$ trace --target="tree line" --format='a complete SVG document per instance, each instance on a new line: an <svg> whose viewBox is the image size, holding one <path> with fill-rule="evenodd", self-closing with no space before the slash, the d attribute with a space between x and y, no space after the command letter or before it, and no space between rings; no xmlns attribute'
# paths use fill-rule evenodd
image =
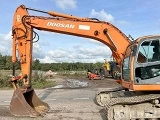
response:
<svg viewBox="0 0 160 120"><path fill-rule="evenodd" d="M100 68L98 67L102 66L103 63L99 62L95 63L83 63L79 62L73 63L69 63L65 62L61 63L39 63L41 62L37 59L35 60L33 60L32 65L32 69L35 70L39 70L46 71L50 70L55 71L65 71L63 70L72 71L77 71L90 70L96 68ZM13 65L11 60L12 58L11 56L7 56L7 55L4 56L0 54L0 70L12 70ZM20 69L20 64L18 60L17 61L15 64L15 69L18 70Z"/></svg>

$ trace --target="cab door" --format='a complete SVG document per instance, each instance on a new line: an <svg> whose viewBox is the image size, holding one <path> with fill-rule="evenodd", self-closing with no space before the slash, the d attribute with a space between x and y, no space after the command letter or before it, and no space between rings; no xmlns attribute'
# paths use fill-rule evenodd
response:
<svg viewBox="0 0 160 120"><path fill-rule="evenodd" d="M131 89L131 84L132 80L131 82L131 77L133 73L131 72L133 72L132 68L132 64L130 63L134 60L131 59L133 59L132 55L133 57L133 46L135 45L131 45L127 47L124 58L122 65L122 86L126 88Z"/></svg>

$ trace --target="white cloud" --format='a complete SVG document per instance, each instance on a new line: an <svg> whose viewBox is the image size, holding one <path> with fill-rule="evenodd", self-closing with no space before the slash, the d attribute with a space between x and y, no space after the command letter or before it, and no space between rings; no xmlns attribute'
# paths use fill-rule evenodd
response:
<svg viewBox="0 0 160 120"><path fill-rule="evenodd" d="M44 63L48 62L46 63L59 62L89 62L87 63L92 62L104 62L104 58L109 58L111 56L111 52L109 48L105 46L104 47L100 46L98 46L94 48L86 48L78 46L69 50L64 49L60 48L62 49L51 50L46 53L45 52L45 57L41 58L37 58L43 63Z"/></svg>
<svg viewBox="0 0 160 120"><path fill-rule="evenodd" d="M99 12L94 9L93 8L90 14L90 17L94 17L99 19L100 20L106 21L109 22L113 22L114 21L114 17L110 14L109 14L105 11L103 9L100 11Z"/></svg>
<svg viewBox="0 0 160 120"><path fill-rule="evenodd" d="M90 14L90 17L94 17L100 19L98 20L109 22L116 25L126 26L130 26L132 24L130 22L123 20L116 20L112 15L108 13L104 10L102 9L101 11L97 11L94 9L93 8Z"/></svg>
<svg viewBox="0 0 160 120"><path fill-rule="evenodd" d="M86 38L86 43L88 40L88 43L98 45L105 45L103 43L97 40L92 39L88 38Z"/></svg>
<svg viewBox="0 0 160 120"><path fill-rule="evenodd" d="M52 35L57 34L57 33L45 31L34 30L39 34L42 35Z"/></svg>
<svg viewBox="0 0 160 120"><path fill-rule="evenodd" d="M107 56L111 54L111 53L110 49L106 46L97 46L93 48L88 48L78 47L74 48L79 52L77 53L86 54L89 56L95 56L93 57L98 56Z"/></svg>
<svg viewBox="0 0 160 120"><path fill-rule="evenodd" d="M33 44L33 58L44 58L45 56L45 54L38 43L37 42Z"/></svg>
<svg viewBox="0 0 160 120"><path fill-rule="evenodd" d="M53 50L55 51L50 51L46 54L49 56L53 58L62 58L66 56L67 54L65 50Z"/></svg>
<svg viewBox="0 0 160 120"><path fill-rule="evenodd" d="M38 59L43 63L50 63L57 62L55 63L62 62L88 62L86 63L93 62L104 62L104 58L109 57L111 53L109 48L104 45L104 46L101 44L93 45L97 47L94 47L86 48L80 45L75 46L68 49L60 48L56 48L55 50L51 49L52 50L46 51L46 50L41 48L41 46L40 42L37 42L33 44L33 57L34 59ZM0 53L3 55L11 55L12 49L12 44L11 31L7 34L0 34L0 38L1 42L0 47Z"/></svg>
<svg viewBox="0 0 160 120"><path fill-rule="evenodd" d="M12 42L11 31L7 34L0 34L0 53L3 55L11 55L12 51L11 49L12 49L11 45L12 47Z"/></svg>
<svg viewBox="0 0 160 120"><path fill-rule="evenodd" d="M125 26L127 26L131 25L131 23L127 21L123 20L119 21L117 21L117 24Z"/></svg>
<svg viewBox="0 0 160 120"><path fill-rule="evenodd" d="M50 58L49 56L45 56L44 58L39 58L40 62L43 63L52 63L57 62L55 60Z"/></svg>
<svg viewBox="0 0 160 120"><path fill-rule="evenodd" d="M61 8L63 10L71 9L75 9L77 7L76 4L76 0L55 0L57 6Z"/></svg>

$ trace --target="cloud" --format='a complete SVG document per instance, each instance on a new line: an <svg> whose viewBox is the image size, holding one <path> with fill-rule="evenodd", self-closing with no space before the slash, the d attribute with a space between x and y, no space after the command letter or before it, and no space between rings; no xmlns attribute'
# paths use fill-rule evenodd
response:
<svg viewBox="0 0 160 120"><path fill-rule="evenodd" d="M83 46L83 47L80 45L74 46L68 49L62 48L56 48L54 51L51 47L51 50L47 51L46 50L41 48L41 46L40 42L37 42L33 44L33 57L34 59L38 59L43 63L50 63L57 62L55 63L62 62L84 62L89 63L94 62L92 63L99 62L104 62L104 58L106 58L110 57L111 53L109 48L105 46L98 44L96 45L98 46L91 48L93 47L88 48L87 46L87 48ZM0 53L3 55L11 55L12 51L12 44L11 31L7 34L0 34L0 38L1 42L0 47Z"/></svg>
<svg viewBox="0 0 160 120"><path fill-rule="evenodd" d="M87 54L89 56L95 56L93 57L98 56L107 56L111 54L111 52L109 48L105 46L97 46L93 48L88 48L78 47L74 48L76 49L78 53L86 55L84 54Z"/></svg>
<svg viewBox="0 0 160 120"><path fill-rule="evenodd" d="M1 40L0 45L0 53L3 55L11 55L12 49L11 51L12 47L11 49L12 43L11 30L9 33L5 34L0 34L0 42Z"/></svg>
<svg viewBox="0 0 160 120"><path fill-rule="evenodd" d="M125 26L130 26L132 24L130 22L123 20L119 20L121 21L117 21L117 24Z"/></svg>
<svg viewBox="0 0 160 120"><path fill-rule="evenodd" d="M93 8L90 14L90 17L95 17L99 19L100 20L106 21L109 22L113 22L114 21L114 17L110 14L109 14L105 11L103 9L100 11L99 12L94 9Z"/></svg>
<svg viewBox="0 0 160 120"><path fill-rule="evenodd" d="M64 49L60 48L62 49L51 50L46 53L45 52L45 57L41 58L37 58L43 63L47 63L46 62L48 63L57 62L88 62L86 63L95 62L104 62L104 58L109 58L111 55L110 49L108 47L104 46L105 47L99 46L98 46L94 48L86 48L79 46L75 47L72 47L74 48L68 50Z"/></svg>
<svg viewBox="0 0 160 120"><path fill-rule="evenodd" d="M98 20L109 22L116 25L125 26L129 26L132 24L130 22L123 20L116 20L112 15L108 13L104 10L102 9L101 11L97 11L94 9L92 9L90 15L90 17L94 17L100 19Z"/></svg>
<svg viewBox="0 0 160 120"><path fill-rule="evenodd" d="M45 31L34 30L39 34L42 35L53 35L57 34L57 33Z"/></svg>
<svg viewBox="0 0 160 120"><path fill-rule="evenodd" d="M77 7L76 4L76 0L55 0L57 6L63 10L71 9L75 9Z"/></svg>
<svg viewBox="0 0 160 120"><path fill-rule="evenodd" d="M39 59L41 63L55 63L56 61L55 60L50 58L49 56L45 56L44 58L37 58Z"/></svg>
<svg viewBox="0 0 160 120"><path fill-rule="evenodd" d="M33 44L33 58L35 59L39 59L41 63L50 63L57 62L55 63L62 62L84 62L89 63L94 62L92 63L99 62L104 62L104 58L109 58L111 54L110 49L107 47L100 44L97 44L96 47L93 47L89 46L90 48L79 45L68 48L70 49L60 48L56 48L54 51L51 47L51 50L47 51L46 50L42 48L42 46L40 42L37 42ZM11 55L12 51L12 44L11 31L7 34L0 34L0 38L1 42L0 47L0 53L3 55Z"/></svg>
<svg viewBox="0 0 160 120"><path fill-rule="evenodd" d="M54 50L52 50L47 53L47 55L53 58L62 58L68 55L65 50L59 50L61 49L57 50L52 51Z"/></svg>
<svg viewBox="0 0 160 120"><path fill-rule="evenodd" d="M41 48L39 44L40 43L34 43L33 46L33 58L44 58L45 57L45 53Z"/></svg>

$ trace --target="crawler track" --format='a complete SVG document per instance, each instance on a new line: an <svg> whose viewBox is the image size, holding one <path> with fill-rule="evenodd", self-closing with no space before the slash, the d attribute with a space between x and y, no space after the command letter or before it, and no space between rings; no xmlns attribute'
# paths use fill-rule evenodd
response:
<svg viewBox="0 0 160 120"><path fill-rule="evenodd" d="M105 107L107 118L107 120L159 120L160 116L160 93L152 94L153 93L146 94L148 93L129 91L117 91L113 92L104 92L99 94L100 98L98 102L100 103L100 105ZM101 98L102 100L102 101L100 100Z"/></svg>

